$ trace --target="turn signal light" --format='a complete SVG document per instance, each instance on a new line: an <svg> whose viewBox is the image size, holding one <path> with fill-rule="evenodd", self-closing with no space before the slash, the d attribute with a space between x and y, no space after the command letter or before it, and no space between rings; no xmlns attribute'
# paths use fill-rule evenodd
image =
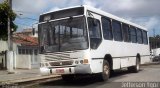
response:
<svg viewBox="0 0 160 88"><path fill-rule="evenodd" d="M88 64L88 59L84 59L83 64Z"/></svg>

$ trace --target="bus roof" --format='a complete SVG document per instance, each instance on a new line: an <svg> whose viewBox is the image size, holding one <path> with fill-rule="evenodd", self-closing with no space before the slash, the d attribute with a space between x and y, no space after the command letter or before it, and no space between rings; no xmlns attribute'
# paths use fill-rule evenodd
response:
<svg viewBox="0 0 160 88"><path fill-rule="evenodd" d="M132 26L135 26L136 27L147 31L148 30L144 27L134 23L126 20L117 16L113 15L109 13L96 8L90 6L84 5L80 5L82 6L77 6L64 8L55 10L56 11L51 11L41 14L42 15L47 14L52 12L61 11L59 10L63 10L67 9L65 10L79 7L84 7L85 9L98 14L101 15L105 16L118 21L128 24Z"/></svg>

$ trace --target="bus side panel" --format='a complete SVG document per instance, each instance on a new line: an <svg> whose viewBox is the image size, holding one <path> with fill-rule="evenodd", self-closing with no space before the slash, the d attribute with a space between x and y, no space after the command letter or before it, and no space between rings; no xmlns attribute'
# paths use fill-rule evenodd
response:
<svg viewBox="0 0 160 88"><path fill-rule="evenodd" d="M129 66L135 66L136 64L136 56L134 57L129 57L128 67Z"/></svg>
<svg viewBox="0 0 160 88"><path fill-rule="evenodd" d="M150 56L141 56L141 64L145 64L150 62L151 61Z"/></svg>
<svg viewBox="0 0 160 88"><path fill-rule="evenodd" d="M114 58L113 61L113 70L118 69L120 69L120 62L121 64L120 58Z"/></svg>
<svg viewBox="0 0 160 88"><path fill-rule="evenodd" d="M122 64L120 64L122 68L123 67L128 67L130 65L129 60L129 58L121 58L120 62L121 61L120 63Z"/></svg>
<svg viewBox="0 0 160 88"><path fill-rule="evenodd" d="M98 73L102 72L103 60L104 59L96 59L91 61L91 65L92 73Z"/></svg>

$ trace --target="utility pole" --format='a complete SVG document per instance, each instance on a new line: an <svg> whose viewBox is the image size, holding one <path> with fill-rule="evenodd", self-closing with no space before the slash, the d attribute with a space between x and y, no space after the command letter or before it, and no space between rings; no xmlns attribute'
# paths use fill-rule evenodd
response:
<svg viewBox="0 0 160 88"><path fill-rule="evenodd" d="M11 37L12 39L11 34L11 29L10 24L11 26L10 22L11 23L10 17L8 15L8 47L9 51L12 51L12 41ZM10 7L11 10L12 8L12 0L7 0L8 4Z"/></svg>
<svg viewBox="0 0 160 88"><path fill-rule="evenodd" d="M8 28L8 49L9 49L7 53L7 65L8 73L14 73L13 70L13 60L15 57L13 50L13 49L12 46L13 48L12 44L13 46L12 42L12 38L11 35L12 37L11 32L11 25L10 27L11 23L11 20L9 16L8 17L8 26L7 24ZM7 0L9 6L12 11L12 0Z"/></svg>

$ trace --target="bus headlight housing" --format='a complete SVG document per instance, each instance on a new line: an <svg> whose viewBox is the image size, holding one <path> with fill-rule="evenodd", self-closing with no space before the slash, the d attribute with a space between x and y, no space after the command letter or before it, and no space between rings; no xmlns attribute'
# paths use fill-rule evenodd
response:
<svg viewBox="0 0 160 88"><path fill-rule="evenodd" d="M76 59L75 64L78 64L80 62L77 60Z"/></svg>
<svg viewBox="0 0 160 88"><path fill-rule="evenodd" d="M83 64L83 60L80 60L80 63Z"/></svg>

